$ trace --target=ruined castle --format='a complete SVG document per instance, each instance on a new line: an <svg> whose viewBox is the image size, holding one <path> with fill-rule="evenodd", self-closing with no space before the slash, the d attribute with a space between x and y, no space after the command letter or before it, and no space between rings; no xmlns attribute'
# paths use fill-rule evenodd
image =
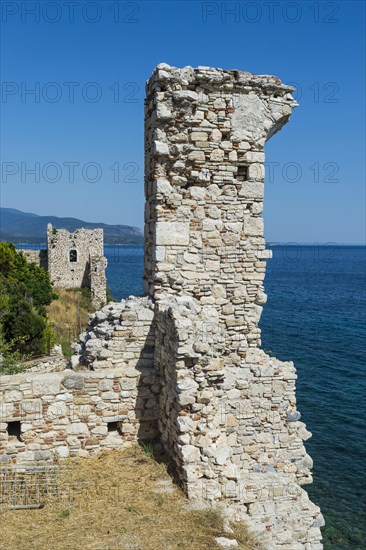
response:
<svg viewBox="0 0 366 550"><path fill-rule="evenodd" d="M266 298L263 283L269 251L265 250L262 214L264 187L264 144L286 124L296 103L291 95L292 89L274 77L205 67L179 69L162 64L156 68L146 86L145 123L145 254L144 285L146 296L108 304L91 317L86 332L81 335L71 362L72 370L54 373L7 376L1 377L0 461L24 464L52 461L54 456L84 456L104 449L127 446L136 441L159 439L175 466L176 476L189 498L211 503L224 502L233 517L244 518L267 550L321 550L322 516L318 507L312 503L301 485L312 482L312 462L302 443L311 436L297 412L295 390L296 373L293 363L280 361L262 351L258 323Z"/></svg>
<svg viewBox="0 0 366 550"><path fill-rule="evenodd" d="M57 229L48 224L47 229L47 249L35 250L26 249L22 251L28 260L36 263L49 272L52 281L56 288L63 288L68 289L85 287L90 289L92 294L92 306L97 309L106 303L106 279L105 272L107 261L103 254L103 230L99 228L94 230L81 228L72 233L65 229Z"/></svg>

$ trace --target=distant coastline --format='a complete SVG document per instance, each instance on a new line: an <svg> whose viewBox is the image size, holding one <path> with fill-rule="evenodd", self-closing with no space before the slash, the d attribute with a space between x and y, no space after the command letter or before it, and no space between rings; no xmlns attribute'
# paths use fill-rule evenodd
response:
<svg viewBox="0 0 366 550"><path fill-rule="evenodd" d="M143 244L143 230L137 227L125 225L111 225L103 223L88 222L80 219L68 217L46 216L40 216L35 214L23 212L12 208L0 208L0 240L11 242L17 245L39 245L44 244L44 241L48 223L59 229L63 228L72 232L81 227L91 229L102 228L104 232L104 243L113 245L118 244Z"/></svg>

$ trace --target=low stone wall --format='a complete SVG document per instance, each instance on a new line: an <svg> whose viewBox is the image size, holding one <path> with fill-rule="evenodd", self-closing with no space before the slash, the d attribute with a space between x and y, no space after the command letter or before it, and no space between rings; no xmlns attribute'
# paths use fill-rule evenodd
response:
<svg viewBox="0 0 366 550"><path fill-rule="evenodd" d="M68 361L63 355L62 349L60 345L55 345L53 349L51 350L49 355L46 355L35 360L29 360L30 365L27 369L27 373L43 373L60 372L65 370L68 365ZM1 386L1 377L0 379L0 388Z"/></svg>
<svg viewBox="0 0 366 550"><path fill-rule="evenodd" d="M77 373L67 370L59 373L41 374L29 373L0 377L0 462L17 464L51 461L58 457L83 456L95 453L105 448L123 447L136 440L153 439L157 436L157 420L159 413L157 402L158 388L153 370L146 367L129 367L124 369L106 370L99 372L86 371Z"/></svg>
<svg viewBox="0 0 366 550"><path fill-rule="evenodd" d="M154 310L154 305L152 300L146 297L142 298L131 297L130 299L110 303L100 310L90 316L86 331L80 335L80 343L75 346L75 354L71 360L74 370L86 369L97 370L121 367L138 367L149 368L153 367L154 355L154 330L153 326Z"/></svg>

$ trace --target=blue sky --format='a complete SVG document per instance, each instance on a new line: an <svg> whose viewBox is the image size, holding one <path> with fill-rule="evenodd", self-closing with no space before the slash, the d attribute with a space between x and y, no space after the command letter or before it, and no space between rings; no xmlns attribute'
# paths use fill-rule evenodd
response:
<svg viewBox="0 0 366 550"><path fill-rule="evenodd" d="M172 2L62 1L44 2L2 1L2 68L1 138L2 176L1 205L43 215L75 216L90 221L143 226L143 105L145 81L158 63L165 62L178 67L204 65L276 75L285 83L295 83L299 104L288 125L266 145L265 233L268 241L364 243L365 173L364 52L365 6L363 2L264 1L220 2Z"/></svg>

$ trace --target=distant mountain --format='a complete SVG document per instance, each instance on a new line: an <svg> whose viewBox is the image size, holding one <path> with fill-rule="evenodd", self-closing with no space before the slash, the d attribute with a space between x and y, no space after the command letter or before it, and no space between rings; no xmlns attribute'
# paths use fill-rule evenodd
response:
<svg viewBox="0 0 366 550"><path fill-rule="evenodd" d="M47 225L49 222L57 229L64 228L73 231L82 227L91 229L100 228L104 229L104 240L105 244L141 244L143 241L143 231L139 228L126 225L111 225L100 223L93 223L74 218L64 218L53 216L41 216L31 213L27 213L11 208L0 208L0 240L12 242L16 244L23 243L46 243Z"/></svg>

